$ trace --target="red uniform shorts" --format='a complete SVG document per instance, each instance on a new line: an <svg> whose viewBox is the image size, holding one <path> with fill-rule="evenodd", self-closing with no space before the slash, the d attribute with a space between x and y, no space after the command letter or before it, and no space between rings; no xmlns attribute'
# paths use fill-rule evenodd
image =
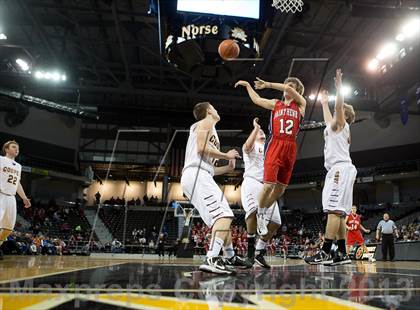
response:
<svg viewBox="0 0 420 310"><path fill-rule="evenodd" d="M267 146L264 163L264 183L271 183L288 185L291 177L294 165L296 158L296 149L297 149L295 141L289 141L282 139L277 139L272 137L269 142Z"/></svg>
<svg viewBox="0 0 420 310"><path fill-rule="evenodd" d="M356 244L361 245L365 243L364 239L360 231L349 231L347 234L347 245L352 246Z"/></svg>

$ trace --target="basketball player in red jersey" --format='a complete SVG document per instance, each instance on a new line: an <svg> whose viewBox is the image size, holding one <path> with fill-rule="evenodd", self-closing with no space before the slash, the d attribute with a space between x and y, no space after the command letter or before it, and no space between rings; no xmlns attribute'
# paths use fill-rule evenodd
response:
<svg viewBox="0 0 420 310"><path fill-rule="evenodd" d="M361 223L361 216L357 212L357 207L353 204L350 214L346 218L346 226L348 231L347 236L347 243L346 245L347 249L347 253L349 253L350 247L357 244L363 247L364 253L369 253L367 248L365 244L365 241L360 230L366 233L370 233L370 230L366 229Z"/></svg>
<svg viewBox="0 0 420 310"><path fill-rule="evenodd" d="M259 235L266 235L268 232L267 226L270 220L268 213L266 216L266 210L282 196L290 180L296 157L297 148L296 139L301 121L304 116L306 105L306 101L303 96L304 90L304 86L298 78L290 77L283 83L276 83L266 82L258 78L255 82L255 88L259 90L270 88L283 91L285 100L271 99L262 98L258 95L247 81L238 81L234 87L242 86L246 88L253 103L266 109L271 110L270 125L270 137L268 141L265 153L264 168L264 185L259 197L259 203L257 219L257 230Z"/></svg>

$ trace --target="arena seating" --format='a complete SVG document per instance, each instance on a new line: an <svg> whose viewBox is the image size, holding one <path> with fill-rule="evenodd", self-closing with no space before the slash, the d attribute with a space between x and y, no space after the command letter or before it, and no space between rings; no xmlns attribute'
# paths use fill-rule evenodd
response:
<svg viewBox="0 0 420 310"><path fill-rule="evenodd" d="M164 214L164 208L160 211L148 210L144 208L138 210L128 210L126 228L126 241L130 241L131 237L131 232L135 229L141 229L146 228L147 234L148 234L152 231L154 226L158 232L159 231ZM124 207L115 207L109 208L103 207L100 211L99 215L114 237L121 241L123 240L124 229ZM169 240L175 240L177 237L177 222L173 215L172 209L167 212L165 224L167 231Z"/></svg>

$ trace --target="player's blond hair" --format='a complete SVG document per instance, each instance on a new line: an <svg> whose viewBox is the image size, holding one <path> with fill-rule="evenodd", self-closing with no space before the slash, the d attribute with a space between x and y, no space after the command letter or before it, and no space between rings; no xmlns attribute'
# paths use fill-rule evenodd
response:
<svg viewBox="0 0 420 310"><path fill-rule="evenodd" d="M2 154L4 155L6 154L6 150L11 146L9 145L16 144L18 146L20 145L14 140L10 140L3 144L2 150Z"/></svg>
<svg viewBox="0 0 420 310"><path fill-rule="evenodd" d="M284 82L284 84L291 83L295 84L296 86L296 91L301 95L303 95L305 89L303 83L298 78L294 77L288 77Z"/></svg>
<svg viewBox="0 0 420 310"><path fill-rule="evenodd" d="M193 114L196 120L199 121L203 119L207 116L207 111L210 106L210 103L208 102L200 102L195 105L193 110Z"/></svg>
<svg viewBox="0 0 420 310"><path fill-rule="evenodd" d="M355 112L353 106L346 103L344 103L344 109L346 121L350 124L354 123L355 119Z"/></svg>

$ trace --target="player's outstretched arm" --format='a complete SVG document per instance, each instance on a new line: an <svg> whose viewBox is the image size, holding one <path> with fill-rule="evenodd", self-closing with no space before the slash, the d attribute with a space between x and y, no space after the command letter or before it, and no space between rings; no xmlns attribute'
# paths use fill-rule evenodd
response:
<svg viewBox="0 0 420 310"><path fill-rule="evenodd" d="M277 83L267 82L257 77L256 79L257 79L254 83L256 90L268 88L274 89L285 92L286 91L300 107L303 111L305 110L306 106L306 99L292 87L286 84L281 83Z"/></svg>
<svg viewBox="0 0 420 310"><path fill-rule="evenodd" d="M251 152L254 147L255 142L257 137L257 135L260 129L260 125L258 123L258 118L254 118L253 123L254 128L243 146L243 148L244 152L249 153Z"/></svg>
<svg viewBox="0 0 420 310"><path fill-rule="evenodd" d="M255 91L247 81L241 81L243 80L239 81L235 84L235 88L239 86L247 87L246 88L249 96L253 102L255 104L269 110L274 110L275 106L276 100L273 99L269 99L261 98Z"/></svg>
<svg viewBox="0 0 420 310"><path fill-rule="evenodd" d="M202 120L197 127L197 148L198 152L201 156L205 154L212 158L219 159L224 159L228 160L232 159L241 158L239 154L236 150L231 150L226 153L220 151L212 145L208 143L209 138L209 134L212 130L213 124L206 120Z"/></svg>
<svg viewBox="0 0 420 310"><path fill-rule="evenodd" d="M336 92L335 114L334 120L332 124L332 129L335 131L344 127L346 120L345 121L344 102L344 97L342 89L342 73L341 69L337 69L336 72L335 83L337 94Z"/></svg>
<svg viewBox="0 0 420 310"><path fill-rule="evenodd" d="M328 91L325 90L321 92L321 103L323 111L324 122L328 124L331 124L333 120L333 117L330 110L328 103L329 95Z"/></svg>
<svg viewBox="0 0 420 310"><path fill-rule="evenodd" d="M233 160L229 160L229 164L221 167L215 167L214 170L214 176L221 175L231 172L235 169L236 161L236 159L231 159Z"/></svg>
<svg viewBox="0 0 420 310"><path fill-rule="evenodd" d="M360 224L360 228L364 231L362 232L369 233L370 233L370 230L365 228L362 224Z"/></svg>
<svg viewBox="0 0 420 310"><path fill-rule="evenodd" d="M27 208L31 207L30 199L28 199L20 182L19 183L17 188L17 192L19 196L20 196L24 203L24 207Z"/></svg>

